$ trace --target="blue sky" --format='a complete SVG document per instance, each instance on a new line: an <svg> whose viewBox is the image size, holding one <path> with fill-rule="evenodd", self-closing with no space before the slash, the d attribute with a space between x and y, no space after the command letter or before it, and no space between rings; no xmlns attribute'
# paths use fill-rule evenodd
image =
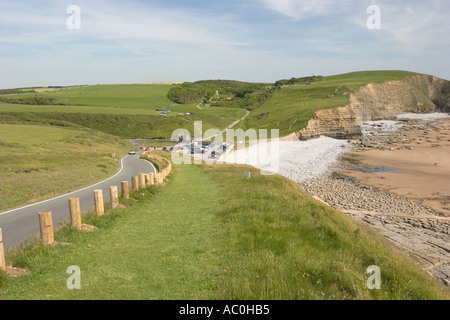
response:
<svg viewBox="0 0 450 320"><path fill-rule="evenodd" d="M8 1L0 0L0 88L35 86L113 83L139 83L193 81L207 79L229 79L247 81L273 82L279 79L317 74L328 75L360 70L390 69L415 71L450 79L450 22L450 2L446 0L413 1L393 0L376 1L372 0L226 0L130 0L126 1L106 0L30 0ZM68 29L66 22L70 15L66 12L69 5L77 5L80 9L80 29ZM366 22L371 15L366 9L375 3L380 9L381 29L369 29Z"/></svg>

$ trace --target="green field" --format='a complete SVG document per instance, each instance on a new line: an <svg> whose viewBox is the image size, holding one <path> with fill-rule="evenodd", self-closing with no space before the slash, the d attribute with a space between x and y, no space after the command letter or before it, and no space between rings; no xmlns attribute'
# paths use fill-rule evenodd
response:
<svg viewBox="0 0 450 320"><path fill-rule="evenodd" d="M167 97L167 93L171 85L161 84L118 84L116 85L99 85L79 86L65 87L49 90L41 90L36 93L10 94L3 98L14 100L15 99L24 99L36 96L47 98L52 98L62 103L67 104L90 106L111 107L116 107L130 109L137 109L152 110L156 108L161 108L169 106L174 104Z"/></svg>
<svg viewBox="0 0 450 320"><path fill-rule="evenodd" d="M165 187L155 186L134 194L129 201L120 200L127 207L110 211L103 218L91 214L83 218L83 223L97 226L98 230L91 232L77 231L66 225L57 232L54 240L73 244L44 247L36 241L23 248L7 251L7 259L13 266L28 269L29 273L13 279L0 272L0 299L85 299L89 300L116 299L288 299L450 299L449 291L439 282L426 273L415 261L396 249L386 240L354 222L350 217L329 208L312 198L295 183L281 176L260 176L258 170L246 166L228 165L203 166L183 165L176 167ZM366 285L367 277L366 268L375 264L381 269L381 289L369 290ZM80 289L68 290L66 269L74 264L80 268ZM251 170L251 180L244 177L244 170Z"/></svg>
<svg viewBox="0 0 450 320"><path fill-rule="evenodd" d="M148 109L135 109L116 107L87 106L59 105L32 105L12 104L0 103L0 112L5 113L63 113L68 114L72 113L87 114L95 115L95 114L118 115L159 115L159 111Z"/></svg>
<svg viewBox="0 0 450 320"><path fill-rule="evenodd" d="M102 85L67 87L55 89L41 90L36 93L28 93L0 95L0 123L31 123L46 124L71 127L75 126L91 128L124 138L170 138L173 131L177 129L188 129L193 135L194 121L202 121L204 130L215 128L222 130L228 125L245 114L245 110L234 108L225 108L213 107L201 110L197 108L198 102L185 105L175 104L166 97L171 85L165 84L132 84L130 85ZM34 98L38 101L47 101L54 104L37 105L32 103ZM160 110L168 110L173 111L164 116L160 114Z"/></svg>
<svg viewBox="0 0 450 320"><path fill-rule="evenodd" d="M0 124L0 211L35 202L78 189L102 180L114 174L120 167L119 161L111 159L113 152L118 160L127 153L130 147L128 143L117 138L97 131L85 129L65 129L48 126L30 125L16 125Z"/></svg>

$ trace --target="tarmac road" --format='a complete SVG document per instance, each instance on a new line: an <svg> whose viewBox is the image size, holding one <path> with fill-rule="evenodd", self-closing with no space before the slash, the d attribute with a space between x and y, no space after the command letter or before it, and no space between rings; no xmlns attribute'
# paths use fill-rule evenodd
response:
<svg viewBox="0 0 450 320"><path fill-rule="evenodd" d="M69 197L79 197L80 201L80 210L84 212L94 209L94 201L93 190L98 189L103 189L104 203L109 202L109 187L114 185L118 187L119 195L121 191L121 181L128 181L131 189L131 177L142 173L156 173L156 168L148 161L139 158L139 152L135 155L128 155L121 159L121 170L113 176L100 182L85 188L47 200L3 212L0 213L0 228L2 229L4 248L7 249L16 246L21 242L34 236L40 232L38 213L47 210L52 211L53 224L55 227L62 222L70 220L69 201ZM109 204L105 204L105 209L108 208Z"/></svg>

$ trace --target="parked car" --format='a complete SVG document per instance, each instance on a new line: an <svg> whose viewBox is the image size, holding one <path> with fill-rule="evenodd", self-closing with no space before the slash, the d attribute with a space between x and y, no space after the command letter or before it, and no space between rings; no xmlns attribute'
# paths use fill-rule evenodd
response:
<svg viewBox="0 0 450 320"><path fill-rule="evenodd" d="M129 153L129 155L135 155L136 153L136 151L134 150L130 150Z"/></svg>

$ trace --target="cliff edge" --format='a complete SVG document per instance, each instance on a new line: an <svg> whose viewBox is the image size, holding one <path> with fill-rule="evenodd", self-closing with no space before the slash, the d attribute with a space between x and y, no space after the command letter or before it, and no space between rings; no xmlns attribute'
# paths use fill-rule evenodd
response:
<svg viewBox="0 0 450 320"><path fill-rule="evenodd" d="M307 127L295 133L298 139L303 140L324 136L340 139L348 139L360 136L361 132L360 124L366 121L377 120L394 120L398 114L410 112L431 112L435 111L450 112L450 81L429 75L415 75L402 80L395 80L382 83L370 83L350 94L349 103L345 106L327 109L322 109L315 112L315 116L308 121Z"/></svg>

